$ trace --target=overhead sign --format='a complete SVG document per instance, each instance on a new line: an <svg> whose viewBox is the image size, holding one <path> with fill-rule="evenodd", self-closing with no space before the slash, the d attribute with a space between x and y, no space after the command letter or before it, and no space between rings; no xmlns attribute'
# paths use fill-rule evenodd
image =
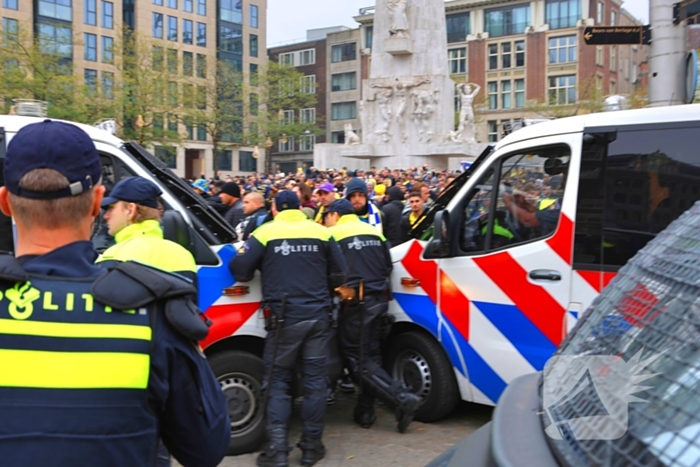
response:
<svg viewBox="0 0 700 467"><path fill-rule="evenodd" d="M673 7L673 23L677 26L680 22L689 18L700 14L700 0L688 0L683 2L675 3Z"/></svg>
<svg viewBox="0 0 700 467"><path fill-rule="evenodd" d="M651 41L651 34L649 26L601 26L599 27L586 27L584 30L584 39L587 45L648 45Z"/></svg>

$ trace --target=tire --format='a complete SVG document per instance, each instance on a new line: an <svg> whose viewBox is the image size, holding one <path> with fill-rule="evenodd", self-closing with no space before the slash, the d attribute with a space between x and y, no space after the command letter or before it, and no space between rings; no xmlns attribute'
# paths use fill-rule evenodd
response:
<svg viewBox="0 0 700 467"><path fill-rule="evenodd" d="M442 419L454 410L460 399L459 393L452 365L440 345L433 337L421 332L406 332L395 337L390 344L390 352L388 367L393 378L402 382L416 394L422 397L423 401L415 415L415 419L422 422L430 422Z"/></svg>
<svg viewBox="0 0 700 467"><path fill-rule="evenodd" d="M228 401L228 408L231 421L231 441L227 455L237 455L247 453L255 450L264 442L265 430L262 385L264 377L264 364L262 359L257 356L245 351L227 351L212 356L209 360L210 365Z"/></svg>

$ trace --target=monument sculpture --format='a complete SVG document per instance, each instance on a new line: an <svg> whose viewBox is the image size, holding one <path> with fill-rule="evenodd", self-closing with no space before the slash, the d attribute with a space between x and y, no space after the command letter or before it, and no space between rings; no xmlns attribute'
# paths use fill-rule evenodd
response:
<svg viewBox="0 0 700 467"><path fill-rule="evenodd" d="M362 131L362 138L346 137L346 145L320 144L315 146L314 164L318 167L331 167L346 166L356 168L365 168L371 165L405 168L429 164L434 167L459 167L461 161L467 161L481 153L483 145L476 144L473 103L480 89L473 84L456 87L449 74L444 0L377 0L373 21L374 35L369 77L362 82L363 101L358 104L358 114ZM454 100L457 95L460 99L459 127L455 130L455 115Z"/></svg>
<svg viewBox="0 0 700 467"><path fill-rule="evenodd" d="M361 140L358 134L353 131L352 124L346 124L344 128L345 132L344 133L345 145L352 145L361 144Z"/></svg>

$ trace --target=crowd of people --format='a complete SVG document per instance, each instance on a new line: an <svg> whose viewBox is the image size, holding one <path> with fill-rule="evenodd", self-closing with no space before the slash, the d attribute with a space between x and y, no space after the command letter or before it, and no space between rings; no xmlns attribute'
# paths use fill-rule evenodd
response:
<svg viewBox="0 0 700 467"><path fill-rule="evenodd" d="M380 170L374 167L369 170L318 170L314 168L289 174L258 174L246 176L223 176L219 172L215 177L207 178L202 174L200 178L188 181L196 192L201 196L234 227L240 240L246 240L255 229L272 218L269 212L272 202L278 193L286 190L293 191L299 198L301 209L307 217L320 224L324 224L324 217L333 201L344 198L351 202L360 219L376 227L381 231L393 247L409 239L411 229L421 218L430 205L458 174L446 170L436 171L425 166L406 170L384 168Z"/></svg>

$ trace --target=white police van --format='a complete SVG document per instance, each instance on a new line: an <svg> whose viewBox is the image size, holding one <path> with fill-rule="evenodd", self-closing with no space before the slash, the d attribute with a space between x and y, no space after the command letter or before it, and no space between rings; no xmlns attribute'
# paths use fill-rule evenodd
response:
<svg viewBox="0 0 700 467"><path fill-rule="evenodd" d="M518 376L540 370L582 313L623 264L660 231L700 198L700 156L697 143L700 132L700 104L579 116L541 123L518 130L488 149L440 196L415 231L416 239L394 248L393 300L390 310L397 320L385 345L386 363L391 372L425 398L416 419L431 422L451 413L459 399L493 405L508 383ZM197 260L201 308L214 323L203 347L228 399L232 424L231 455L256 449L264 434L261 400L263 321L258 310L261 297L260 280L238 285L226 266L235 253L233 230L161 162L136 143L126 143L101 130L81 125L94 141L103 161L103 182L109 190L119 179L136 174L154 180L162 189L167 210L163 221L165 236L189 248ZM8 140L23 126L41 119L0 115L0 157Z"/></svg>

